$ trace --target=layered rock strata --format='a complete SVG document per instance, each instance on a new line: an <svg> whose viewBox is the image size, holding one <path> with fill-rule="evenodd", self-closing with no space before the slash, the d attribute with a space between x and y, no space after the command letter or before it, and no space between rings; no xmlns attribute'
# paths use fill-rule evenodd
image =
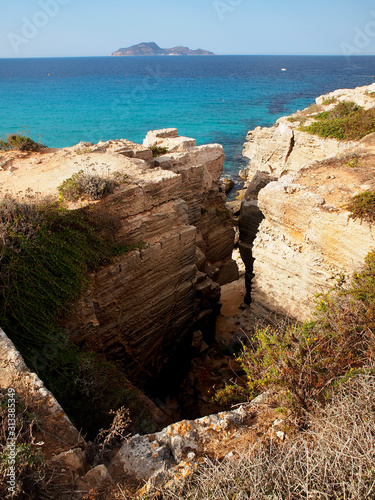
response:
<svg viewBox="0 0 375 500"><path fill-rule="evenodd" d="M365 256L375 246L371 228L366 222L354 221L345 207L351 197L363 191L374 189L373 170L375 165L374 152L375 137L373 133L358 141L342 141L321 138L298 130L300 116L307 118L307 123L317 112L315 106L310 114L311 109L292 115L292 122L286 117L281 118L274 127L265 129L258 128L249 133L244 153L251 157L248 191L243 202L240 223L240 243L241 253L246 265L247 279L247 302L251 302L253 311L258 316L268 317L270 311L302 320L310 318L314 307L313 299L316 294L325 293L335 284L337 279L346 280L363 265ZM352 101L367 108L374 107L375 103L371 93L375 90L374 85L350 90L339 90L317 99L318 110L329 109L341 101ZM349 161L353 154L357 154L355 166ZM278 182L269 182L272 177L279 178Z"/></svg>
<svg viewBox="0 0 375 500"><path fill-rule="evenodd" d="M74 314L64 322L75 340L122 363L131 379L139 384L157 376L169 360L187 358L193 331L201 330L206 340L213 338L215 318L220 308L220 284L236 279L238 275L237 267L231 258L234 241L233 225L225 206L225 194L220 191L219 183L225 157L221 145L196 146L193 138L178 138L177 129L160 131L164 147L173 152L158 158L153 158L150 148L122 140L96 144L82 143L74 147L29 154L10 152L4 154L0 180L3 193L15 189L18 197L56 196L56 189L61 182L80 170L97 173L104 176L117 172L125 180L112 194L97 202L85 200L73 203L71 209L90 203L94 214L106 223L108 235L122 245L139 247L120 256L91 276L88 288L75 308Z"/></svg>

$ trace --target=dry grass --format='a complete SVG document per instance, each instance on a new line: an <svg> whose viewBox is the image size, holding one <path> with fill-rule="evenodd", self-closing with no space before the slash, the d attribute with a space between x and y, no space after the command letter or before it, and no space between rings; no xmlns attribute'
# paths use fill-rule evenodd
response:
<svg viewBox="0 0 375 500"><path fill-rule="evenodd" d="M256 447L239 451L239 457L224 459L221 463L206 459L198 468L197 472L189 478L180 491L155 491L155 495L162 499L219 500L233 499L238 500L282 500L286 499L301 500L324 500L337 499L354 500L375 498L375 382L374 369L355 375L344 383L332 394L332 398L325 408L309 414L309 429L284 443L272 442L268 449Z"/></svg>

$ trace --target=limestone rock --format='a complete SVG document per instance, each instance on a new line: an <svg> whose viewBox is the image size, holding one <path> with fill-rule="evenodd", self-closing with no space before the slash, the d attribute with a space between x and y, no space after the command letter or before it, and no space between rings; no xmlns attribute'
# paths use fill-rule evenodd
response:
<svg viewBox="0 0 375 500"><path fill-rule="evenodd" d="M258 206L258 194L268 183L276 180L277 178L273 177L266 173L258 171L255 174L247 189L241 205L241 211L238 223L239 227L239 248L242 259L245 265L245 278L246 294L244 300L246 304L250 304L251 300L251 293L252 281L254 277L254 269L253 244L261 222L265 218Z"/></svg>
<svg viewBox="0 0 375 500"><path fill-rule="evenodd" d="M87 472L82 478L87 484L93 488L97 488L101 486L104 481L112 480L111 479L110 475L106 466L102 464L100 464Z"/></svg>
<svg viewBox="0 0 375 500"><path fill-rule="evenodd" d="M149 131L146 136L143 142L143 146L149 147L154 146L166 147L170 153L171 152L182 151L192 147L196 146L196 140L191 138L183 137L179 137L177 129L173 128L168 129L164 129L155 131Z"/></svg>
<svg viewBox="0 0 375 500"><path fill-rule="evenodd" d="M14 345L4 332L0 328L0 388L5 389L12 388L26 401L30 410L37 416L39 423L39 428L37 440L46 444L46 452L43 446L42 450L49 459L52 453L58 453L65 452L71 448L80 444L84 445L84 441L52 394L46 389L43 383L36 374L31 372L26 365L22 357L16 349Z"/></svg>
<svg viewBox="0 0 375 500"><path fill-rule="evenodd" d="M251 294L253 311L260 315L264 315L264 308L277 313L286 314L299 320L310 319L314 306L313 299L316 294L328 292L340 277L349 281L352 274L359 271L364 264L365 255L374 247L374 237L369 223L351 220L349 212L342 208L350 197L357 193L368 173L366 168L354 171L347 167L335 168L335 175L327 181L327 175L333 169L326 163L296 175L292 178L282 178L277 182L272 182L259 192L259 207L266 218L261 223L253 245L254 275ZM326 191L327 184L331 187L322 204L321 191ZM369 165L375 164L375 158L371 156ZM375 188L375 183L372 179L370 187Z"/></svg>
<svg viewBox="0 0 375 500"><path fill-rule="evenodd" d="M347 278L363 264L364 258L374 244L370 226L349 219L349 214L343 208L352 196L372 187L375 141L375 134L370 134L359 141L340 141L333 139L326 139L300 131L301 116L308 122L320 111L334 107L340 101L353 101L367 109L375 106L372 94L375 90L375 83L370 86L339 90L316 99L317 106L292 115L291 120L286 117L280 118L272 128L258 128L249 132L243 153L251 159L248 180L250 184L241 208L241 215L239 219L241 255L246 267L246 303L252 303L252 311L259 316L267 316L269 311L288 315L301 320L308 319L314 306L311 301L315 294L327 292L339 276L343 275ZM363 159L363 167L356 169L349 167L347 154L354 154Z"/></svg>
<svg viewBox="0 0 375 500"><path fill-rule="evenodd" d="M77 474L81 474L84 472L86 465L86 459L85 454L83 450L79 448L75 448L59 454L53 457L52 460L53 463L69 468L73 473Z"/></svg>
<svg viewBox="0 0 375 500"><path fill-rule="evenodd" d="M295 121L289 121L287 116L280 118L273 127L265 128L258 127L248 133L244 146L243 155L251 159L248 169L248 181L250 181L255 172L259 170L278 177L286 173L297 172L303 168L310 166L315 162L328 158L332 158L362 149L361 141L340 141L333 139L326 139L297 130L302 123L298 120L299 113L292 115ZM317 98L316 103L321 106L321 110L331 109L338 101L352 101L368 109L374 107L375 103L371 93L375 91L375 83L369 86L359 87L355 89L342 89ZM327 105L322 104L333 97L337 102Z"/></svg>
<svg viewBox="0 0 375 500"><path fill-rule="evenodd" d="M208 416L193 421L187 420L171 425L156 434L144 436L134 436L124 444L112 462L110 466L121 466L125 474L135 474L140 478L147 481L163 472L168 471L188 458L194 461L196 454L206 448L208 441L216 442L226 435L234 434L246 415L245 409L241 407L235 410ZM165 479L166 474L162 474Z"/></svg>
<svg viewBox="0 0 375 500"><path fill-rule="evenodd" d="M214 335L214 320L219 309L220 288L213 280L222 283L238 279L237 265L231 258L234 241L233 225L225 205L225 196L218 188L223 166L224 154L221 145L189 146L182 151L156 158L153 165L146 165L135 158L122 158L114 151L101 153L102 163L106 160L110 163L116 159L116 167L127 174L128 182L95 206L98 213L110 214L117 226L116 237L119 244L128 245L144 242L146 247L116 258L113 262L92 276L89 287L66 324L76 340L121 362L126 368L131 380L141 384L151 377L157 376L170 359L185 355L192 344L189 336L196 330L201 330L206 341L212 340ZM157 136L168 144L176 139L177 130L173 129L149 133L148 137Z"/></svg>

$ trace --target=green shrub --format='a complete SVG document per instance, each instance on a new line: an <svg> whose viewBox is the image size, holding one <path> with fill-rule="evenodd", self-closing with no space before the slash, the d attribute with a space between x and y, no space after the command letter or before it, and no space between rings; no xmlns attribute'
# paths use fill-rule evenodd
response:
<svg viewBox="0 0 375 500"><path fill-rule="evenodd" d="M357 219L364 220L370 223L375 223L375 192L371 191L366 191L351 198L348 204L344 208L352 213L349 216L355 220Z"/></svg>
<svg viewBox="0 0 375 500"><path fill-rule="evenodd" d="M17 134L10 134L5 141L0 141L0 149L5 150L9 150L28 151L33 152L38 151L45 146L32 140L31 138L23 135Z"/></svg>
<svg viewBox="0 0 375 500"><path fill-rule="evenodd" d="M325 111L319 114L315 117L316 121L307 126L301 126L299 130L323 137L330 138L334 138L340 140L358 140L375 131L375 109L366 110L352 102L340 102L335 108L329 111Z"/></svg>
<svg viewBox="0 0 375 500"><path fill-rule="evenodd" d="M332 97L328 97L324 99L323 99L322 103L324 106L332 104L336 102L337 102L337 98L333 96Z"/></svg>
<svg viewBox="0 0 375 500"><path fill-rule="evenodd" d="M227 408L235 404L236 404L248 401L249 392L245 388L235 384L230 385L226 383L224 388L217 391L212 399L212 402L224 407Z"/></svg>
<svg viewBox="0 0 375 500"><path fill-rule="evenodd" d="M257 331L249 346L244 347L243 352L238 359L247 375L250 397L269 388L282 390L285 397L285 402L295 410L311 408L317 401L323 403L327 390L336 379L375 360L375 324L374 319L375 297L375 252L368 254L364 270L355 276L349 289L338 288L323 298L317 308L316 321L302 324L275 328L268 327Z"/></svg>
<svg viewBox="0 0 375 500"><path fill-rule="evenodd" d="M169 148L160 146L154 145L150 147L151 151L152 151L153 157L158 157L168 153L168 149Z"/></svg>
<svg viewBox="0 0 375 500"><path fill-rule="evenodd" d="M345 159L346 161L346 166L350 167L351 168L361 168L362 166L362 156L357 153L354 153L346 155Z"/></svg>
<svg viewBox="0 0 375 500"><path fill-rule="evenodd" d="M111 175L105 175L96 173L95 171L91 172L80 170L79 172L74 174L63 182L57 189L62 198L69 201L76 201L81 198L86 198L96 200L100 199L109 194L113 193L114 189L122 183L126 182L127 175L123 173L117 172Z"/></svg>

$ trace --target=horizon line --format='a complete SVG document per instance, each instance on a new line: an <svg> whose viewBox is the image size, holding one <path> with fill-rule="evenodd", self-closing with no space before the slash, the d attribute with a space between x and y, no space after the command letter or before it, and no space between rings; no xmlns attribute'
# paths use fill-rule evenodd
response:
<svg viewBox="0 0 375 500"><path fill-rule="evenodd" d="M194 57L192 58L202 57L206 58L217 57L233 57L237 56L252 57L340 57L347 58L348 56L341 54L217 54L195 55L172 55L163 54L159 55L139 55L123 56L101 55L90 55L68 56L70 55L62 56L43 56L7 57L0 57L0 60L15 59L54 59L61 58L59 59L68 58L115 58L119 59L124 58L142 58L153 57L162 58L170 58L174 57L181 58L187 58ZM359 54L355 55L351 55L350 58L371 57L375 57L375 54Z"/></svg>

